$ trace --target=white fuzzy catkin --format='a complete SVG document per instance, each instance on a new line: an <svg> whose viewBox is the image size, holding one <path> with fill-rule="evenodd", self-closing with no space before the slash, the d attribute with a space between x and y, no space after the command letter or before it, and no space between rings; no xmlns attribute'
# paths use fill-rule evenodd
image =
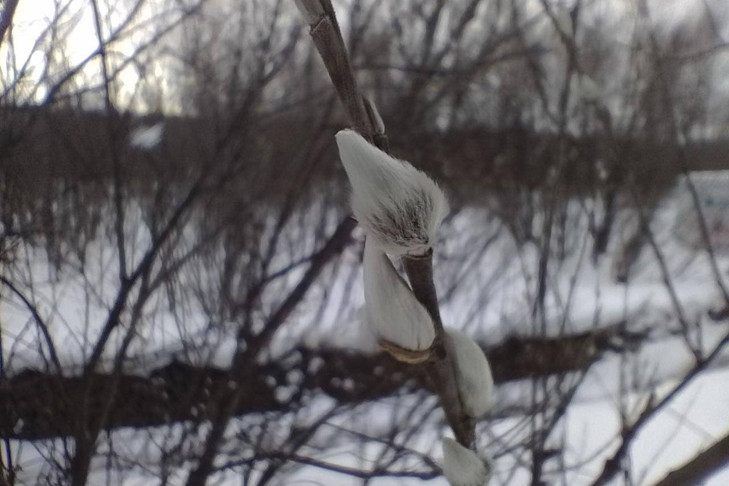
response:
<svg viewBox="0 0 729 486"><path fill-rule="evenodd" d="M443 448L443 457L442 468L445 476L451 486L486 486L491 476L491 467L487 460L483 459L475 452L463 446L454 440L449 438L444 438L442 446Z"/></svg>
<svg viewBox="0 0 729 486"><path fill-rule="evenodd" d="M491 406L494 385L491 370L487 360L482 350L475 341L461 332L450 328L445 328L445 345L448 354L454 362L456 370L456 385L466 413L470 416L478 418L486 413Z"/></svg>
<svg viewBox="0 0 729 486"><path fill-rule="evenodd" d="M368 235L384 251L393 255L423 255L433 244L437 229L448 209L446 198L442 191L434 181L407 162L395 159L369 143L353 130L341 130L336 136L340 157L352 187L352 209L355 217Z"/></svg>
<svg viewBox="0 0 729 486"><path fill-rule="evenodd" d="M435 337L434 325L426 309L416 298L407 284L397 272L386 254L367 237L365 243L364 262L363 266L366 319L375 330L380 338L409 350L424 350L430 347Z"/></svg>

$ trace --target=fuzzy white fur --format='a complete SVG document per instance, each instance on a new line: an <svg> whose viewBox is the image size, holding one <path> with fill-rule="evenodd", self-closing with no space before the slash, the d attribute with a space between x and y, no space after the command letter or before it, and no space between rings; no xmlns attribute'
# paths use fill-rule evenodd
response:
<svg viewBox="0 0 729 486"><path fill-rule="evenodd" d="M336 136L341 160L353 188L351 202L354 215L367 234L382 249L392 255L422 255L433 245L437 229L448 209L445 195L435 182L407 162L395 159L369 143L357 133L351 130L342 130Z"/></svg>
<svg viewBox="0 0 729 486"><path fill-rule="evenodd" d="M365 242L364 263L364 284L366 319L376 331L379 337L408 350L424 350L430 347L435 337L434 327L431 319L425 308L420 304L407 284L397 272L387 255L367 237Z"/></svg>
<svg viewBox="0 0 729 486"><path fill-rule="evenodd" d="M454 440L449 438L444 438L442 446L443 448L443 458L442 467L444 475L449 482L451 486L487 486L491 475L491 467L488 461L484 460L475 452L463 446Z"/></svg>
<svg viewBox="0 0 729 486"><path fill-rule="evenodd" d="M476 418L485 414L492 405L493 397L493 378L489 364L481 348L468 336L457 330L446 328L445 339L446 350L453 360L456 368L456 385L464 407L464 411L469 415Z"/></svg>

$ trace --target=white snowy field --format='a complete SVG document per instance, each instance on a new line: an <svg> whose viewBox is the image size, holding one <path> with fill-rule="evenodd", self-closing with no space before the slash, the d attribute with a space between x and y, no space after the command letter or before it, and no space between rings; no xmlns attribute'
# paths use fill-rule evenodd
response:
<svg viewBox="0 0 729 486"><path fill-rule="evenodd" d="M618 445L622 414L629 423L651 390L659 398L669 392L695 364L695 352L709 353L729 331L728 321L712 322L706 312L721 308L721 295L706 252L675 237L687 221L681 196L666 199L651 220L656 246L645 244L627 283L615 282L614 267L624 240L637 223L632 211L621 210L608 251L593 263L589 221L603 210L591 200L572 201L566 206L569 227L562 237L563 255L550 254L543 319L534 309L540 253L537 243L517 244L503 222L484 208L466 208L451 216L441 228L435 268L445 324L466 330L485 346L495 345L510 336L558 336L611 327L623 322L626 331L646 333L649 339L632 353L607 353L582 377L571 405L546 442L565 449L562 464L547 464L544 470L566 469L566 485L589 485ZM111 237L103 236L86 247L82 265L53 269L42 247L16 247L16 265L8 275L29 296L44 320L66 374L75 374L86 361L118 291L118 254ZM200 294L215 292L216 278L225 263L220 248L190 262L179 275L178 287L171 292L160 290L145 304L126 370L144 374L174 357L227 367L234 351L234 322L212 322ZM638 433L629 453L632 484L651 484L729 432L728 351L723 352ZM335 265L330 265L261 359L273 359L297 343L375 351L374 336L357 321L363 299L360 273L361 233L356 231L357 244L349 246ZM339 413L328 421L329 429L314 436L310 455L341 467L373 468L383 449L378 443L351 445L341 427L373 435L389 430L403 413L411 412L429 424L407 441L408 448L437 460L440 456L439 415L433 398L395 397ZM510 382L499 387L495 411L479 425L479 446L495 458L495 484L529 484L529 456L507 452L530 432L529 420L524 415L534 390L530 382ZM25 303L4 288L1 302L3 366L10 375L29 367L43 368L49 353ZM115 453L140 467L116 465L112 484L147 484L160 472L155 465L166 446L184 426L141 431L119 430L103 441L100 451L113 442ZM272 272L299 260L316 249L318 240L307 228L319 225L331 232L339 212L326 210L303 211L297 224L286 225L284 242L271 262ZM23 484L31 484L48 469L51 444L12 443ZM126 256L130 268L140 261L150 241L141 206L129 205ZM361 484L362 480L309 465L293 469L279 484ZM291 271L273 282L261 302L256 318L264 319L300 278L304 265L295 265ZM191 226L180 234L172 254L182 254L194 245L195 231ZM108 367L124 332L123 325L106 348L101 368ZM329 399L316 399L308 408L308 421L332 407ZM729 256L718 244L716 264L728 284ZM392 470L421 470L415 455L392 463ZM108 481L104 454L99 455L92 485ZM422 479L375 478L371 484L422 484ZM220 484L240 484L237 471L231 470L219 474ZM264 216L263 242L275 231L275 220ZM182 469L171 471L168 484L181 484L186 474ZM707 484L729 484L729 467ZM230 433L247 426L254 417L233 421ZM273 432L266 446L274 450L282 433ZM541 227L543 214L530 221L536 232ZM228 451L230 459L244 457L246 451ZM278 424L283 431L295 422ZM447 484L442 477L428 483Z"/></svg>

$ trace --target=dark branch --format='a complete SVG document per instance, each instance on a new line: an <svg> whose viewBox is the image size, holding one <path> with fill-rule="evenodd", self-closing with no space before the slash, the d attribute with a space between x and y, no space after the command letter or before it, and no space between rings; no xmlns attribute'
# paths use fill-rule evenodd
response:
<svg viewBox="0 0 729 486"><path fill-rule="evenodd" d="M260 366L241 377L235 377L220 368L189 365L176 361L151 373L146 377L125 374L119 377L117 397L108 411L104 410L105 398L114 379L112 374L93 373L85 377L67 377L31 370L25 370L0 384L0 437L31 440L72 435L73 416L79 412L77 404L87 391L90 402L85 412L91 416L107 412L106 428L158 426L183 421L199 421L209 417L236 392L241 395L233 414L237 416L267 411L285 411L293 408L306 392L324 393L342 403L363 403L405 392L430 389L415 366L398 362L384 354L371 355L340 349L314 349L299 347L290 351L286 359ZM496 382L502 383L507 381L579 371L599 358L602 352L613 349L615 333L588 333L560 338L512 338L487 352ZM276 400L276 387L293 386L286 380L292 370L299 370L303 376L289 402Z"/></svg>

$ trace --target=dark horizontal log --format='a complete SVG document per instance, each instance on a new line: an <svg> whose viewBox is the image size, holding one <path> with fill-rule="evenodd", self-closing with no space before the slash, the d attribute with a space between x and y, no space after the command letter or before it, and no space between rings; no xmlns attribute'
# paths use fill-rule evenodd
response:
<svg viewBox="0 0 729 486"><path fill-rule="evenodd" d="M105 420L106 429L125 427L141 428L178 422L204 420L238 386L244 389L244 397L235 413L239 416L252 413L290 410L300 404L304 394L323 393L343 403L361 403L429 387L418 375L416 367L395 361L385 354L370 355L344 349L316 349L297 347L276 362L252 368L236 382L226 370L213 367L198 367L176 361L155 370L147 377L124 374L116 377L116 391ZM0 382L0 437L29 440L71 435L80 413L96 418L101 416L106 400L114 386L115 377L107 374L93 374L86 378L58 376L28 369ZM496 383L564 373L584 369L598 358L604 351L624 347L626 343L613 329L558 338L512 338L487 351ZM631 343L641 339L633 336Z"/></svg>

